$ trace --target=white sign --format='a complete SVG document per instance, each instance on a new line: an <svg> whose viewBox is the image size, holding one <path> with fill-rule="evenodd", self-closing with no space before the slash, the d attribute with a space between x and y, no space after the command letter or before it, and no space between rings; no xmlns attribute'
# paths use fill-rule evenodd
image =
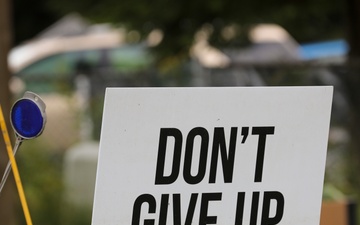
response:
<svg viewBox="0 0 360 225"><path fill-rule="evenodd" d="M234 87L227 88L111 88L106 90L93 214L92 225L203 225L209 224L228 225L271 225L275 224L292 225L318 225L319 222L333 87L262 87L254 88Z"/></svg>

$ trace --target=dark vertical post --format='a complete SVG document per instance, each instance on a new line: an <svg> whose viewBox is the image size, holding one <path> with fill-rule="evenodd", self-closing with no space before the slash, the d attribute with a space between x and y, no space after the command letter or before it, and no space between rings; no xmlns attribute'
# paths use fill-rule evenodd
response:
<svg viewBox="0 0 360 225"><path fill-rule="evenodd" d="M10 0L0 0L0 67L0 102L6 121L7 126L9 127L9 116L11 97L8 84L9 84L10 75L7 62L7 57L11 44L12 35L11 34L11 13ZM5 187L0 197L0 216L2 224L15 225L15 202L16 192L15 185L13 179L9 179L9 181ZM2 175L4 171L8 158L4 142L2 135L1 134L0 141L0 174Z"/></svg>

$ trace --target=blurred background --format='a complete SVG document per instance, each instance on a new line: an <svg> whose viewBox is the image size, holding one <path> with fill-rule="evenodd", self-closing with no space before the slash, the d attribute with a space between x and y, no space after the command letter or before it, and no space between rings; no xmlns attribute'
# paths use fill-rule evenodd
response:
<svg viewBox="0 0 360 225"><path fill-rule="evenodd" d="M20 0L0 0L0 103L7 117L13 102L22 96L25 91L33 91L40 95L47 105L47 123L44 133L37 139L24 142L17 156L20 173L34 224L71 225L91 225L91 215L102 114L103 100L106 87L175 87L226 86L288 86L331 85L335 87L323 197L324 202L339 203L340 207L330 205L330 214L340 214L336 219L322 218L322 225L357 224L360 180L360 2L356 0L311 1L307 0L232 1L226 0L170 1L116 0L45 0L24 1ZM0 224L21 225L25 223L13 180L11 176L0 198ZM0 139L0 163L0 171L4 170L8 159L2 137Z"/></svg>

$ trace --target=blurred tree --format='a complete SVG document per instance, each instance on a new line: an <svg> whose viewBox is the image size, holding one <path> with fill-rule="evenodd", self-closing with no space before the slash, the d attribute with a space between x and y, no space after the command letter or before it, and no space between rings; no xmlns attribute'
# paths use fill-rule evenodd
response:
<svg viewBox="0 0 360 225"><path fill-rule="evenodd" d="M157 0L152 1L136 0L125 0L121 1L111 0L96 1L92 0L65 0L61 1L51 0L49 4L55 10L65 13L77 11L88 18L97 21L120 23L147 35L152 29L160 29L164 31L164 41L159 45L162 55L172 55L186 52L193 42L194 34L205 24L211 25L212 31L211 42L215 45L243 45L247 44L246 36L248 28L257 23L276 23L282 26L300 42L333 38L342 36L345 22L345 4L340 0L333 0L330 5L326 0L311 1L307 0L279 0L261 1L257 0L249 1L219 0L187 0L179 1ZM224 35L227 27L236 24L235 34L231 37Z"/></svg>
<svg viewBox="0 0 360 225"><path fill-rule="evenodd" d="M14 45L17 45L24 41L28 40L32 38L55 22L60 18L60 15L50 9L47 4L46 0L27 1L19 0L12 0L13 8L13 19L12 23L15 28L13 31L13 41Z"/></svg>
<svg viewBox="0 0 360 225"><path fill-rule="evenodd" d="M0 67L0 104L2 108L4 116L6 120L6 124L9 125L9 119L10 103L11 97L8 86L9 80L9 73L7 63L7 54L10 48L12 34L11 36L10 21L10 0L0 0ZM4 189L0 196L0 212L1 224L14 225L16 221L15 220L15 191L15 185L11 176ZM3 137L1 134L0 141L0 174L3 174L8 158Z"/></svg>

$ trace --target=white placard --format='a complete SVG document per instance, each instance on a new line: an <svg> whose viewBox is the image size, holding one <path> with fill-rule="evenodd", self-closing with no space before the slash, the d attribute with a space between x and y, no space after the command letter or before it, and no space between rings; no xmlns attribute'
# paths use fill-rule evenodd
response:
<svg viewBox="0 0 360 225"><path fill-rule="evenodd" d="M318 225L319 221L330 118L333 87L230 87L228 88L110 88L106 90L92 223L92 225L203 225L208 224L231 225L269 225L273 224L294 225Z"/></svg>

